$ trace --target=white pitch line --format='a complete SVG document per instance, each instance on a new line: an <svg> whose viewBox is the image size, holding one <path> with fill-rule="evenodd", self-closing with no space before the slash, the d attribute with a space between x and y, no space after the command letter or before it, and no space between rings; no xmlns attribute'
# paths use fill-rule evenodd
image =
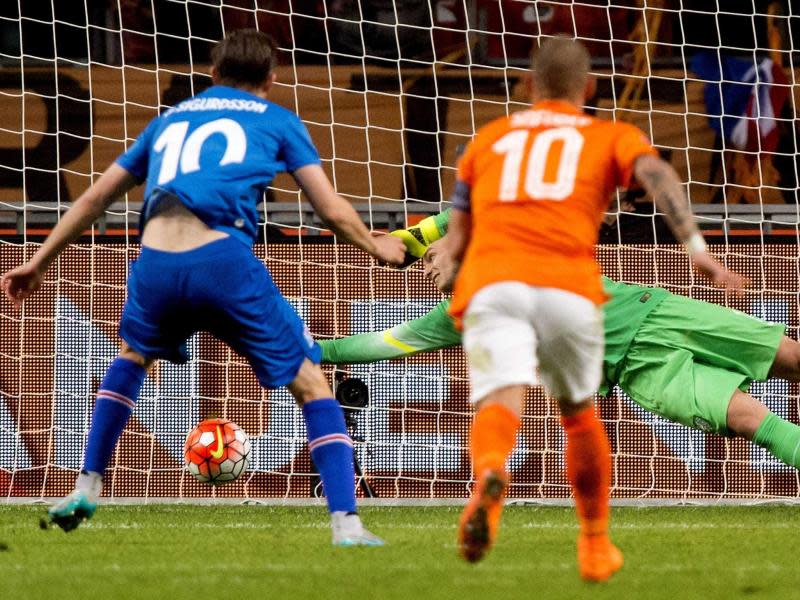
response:
<svg viewBox="0 0 800 600"><path fill-rule="evenodd" d="M794 529L798 525L786 523L750 524L734 523L683 523L679 522L671 523L636 524L630 523L616 523L612 521L610 530L662 530L677 529L681 530L704 529L758 529ZM520 525L515 525L524 529L578 529L578 524L569 524L546 522L530 522Z"/></svg>
<svg viewBox="0 0 800 600"><path fill-rule="evenodd" d="M183 571L196 582L203 576L228 580L235 571L243 571L250 577L261 572L286 573L314 573L331 574L330 566L310 564L303 561L292 563L265 562L257 567L250 564L238 565L228 564L224 573L217 575L211 573L199 574L194 565L171 564L163 570L168 571L171 579L179 578ZM120 565L116 563L104 565L84 565L77 563L66 565L31 565L26 563L0 562L0 573L6 573L10 571L35 573L39 575L50 570L68 574L107 572L117 574L125 572L130 573L150 573L159 572L150 565ZM484 562L477 567L483 576L493 573L525 573L536 574L545 571L554 571L563 572L576 570L575 564L566 562L553 563L545 562L536 562L529 565L511 565L497 562L493 563ZM643 563L627 567L639 573L662 575L667 574L705 572L703 567L673 563L663 563L656 565ZM770 562L769 563L714 565L715 574L724 573L767 572L776 573L795 570ZM430 573L435 572L452 572L452 565L437 563L400 563L392 562L390 570L394 572ZM373 559L378 563L381 559L379 550L375 550Z"/></svg>

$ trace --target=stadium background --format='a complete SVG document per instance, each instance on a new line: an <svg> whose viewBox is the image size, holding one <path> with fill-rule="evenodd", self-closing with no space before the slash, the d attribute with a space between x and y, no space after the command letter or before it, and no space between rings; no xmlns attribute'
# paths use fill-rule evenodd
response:
<svg viewBox="0 0 800 600"><path fill-rule="evenodd" d="M598 251L606 274L621 281L668 286L672 291L725 304L788 326L788 334L797 339L798 273L794 101L789 84L772 85L776 110L774 140L758 128L748 147L736 148L711 113L708 96L721 95L726 84L704 79L689 68L699 52L756 63L770 57L793 82L792 6L765 2L729 3L721 10L700 2L621 2L610 8L601 2L370 2L299 3L181 2L162 0L143 8L138 2L21 2L0 12L0 268L3 272L30 254L68 204L118 155L159 111L207 86L207 51L224 30L255 25L275 33L283 50L273 100L300 113L337 187L375 228L398 227L446 207L457 153L482 122L524 106L523 68L536 34L577 33L592 49L600 85L591 107L599 116L629 120L640 126L679 170L714 249L754 280L743 299L730 300L696 279L647 199L625 194L621 210L612 207ZM19 313L3 300L0 329L0 492L7 497L58 496L68 492L79 467L96 386L115 351L115 327L124 298L127 267L138 251L135 234L141 197L134 193L120 203L55 266L42 293ZM261 391L243 361L204 335L192 341L193 359L186 367L160 365L151 375L114 460L107 494L116 497L310 497L315 481L305 444L301 418L286 393ZM469 420L463 355L458 349L347 370L370 385L370 405L354 414L357 457L380 497L466 497L470 486L466 444ZM384 328L424 312L441 298L416 266L402 272L376 266L354 250L334 243L304 204L289 176L279 177L262 204L263 235L256 250L319 338ZM660 498L797 498L798 475L754 446L684 429L643 413L618 392L599 403L615 452L614 496ZM245 479L224 489L203 488L181 471L182 438L199 418L220 413L239 422L254 439L254 465ZM530 394L520 442L512 461L512 498L561 498L569 495L561 461L562 440L555 411L536 390ZM779 415L798 421L797 389L776 380L753 390Z"/></svg>

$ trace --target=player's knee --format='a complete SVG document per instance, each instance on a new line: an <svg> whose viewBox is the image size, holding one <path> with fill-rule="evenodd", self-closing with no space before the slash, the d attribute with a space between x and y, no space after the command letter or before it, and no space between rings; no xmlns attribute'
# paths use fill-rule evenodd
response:
<svg viewBox="0 0 800 600"><path fill-rule="evenodd" d="M123 342L121 349L119 353L119 357L129 360L141 366L146 370L150 368L154 362L154 359L144 357L139 353L132 349L127 343Z"/></svg>
<svg viewBox="0 0 800 600"><path fill-rule="evenodd" d="M752 440L756 431L765 417L768 411L766 406L749 395L737 390L734 394L729 404L726 419L727 426L730 431L749 440Z"/></svg>
<svg viewBox="0 0 800 600"><path fill-rule="evenodd" d="M777 377L787 379L791 381L800 381L800 343L785 336L784 336L781 341L769 374L770 377Z"/></svg>
<svg viewBox="0 0 800 600"><path fill-rule="evenodd" d="M792 380L800 380L800 344L795 340L784 338L784 347L788 350L786 359L785 360L785 369Z"/></svg>
<svg viewBox="0 0 800 600"><path fill-rule="evenodd" d="M568 416L580 413L593 405L593 401L591 397L577 402L569 399L562 399L557 400L560 411L563 416Z"/></svg>
<svg viewBox="0 0 800 600"><path fill-rule="evenodd" d="M332 391L320 367L306 359L301 366L294 380L287 386L297 402L301 405L307 402L323 398L329 398L333 396Z"/></svg>
<svg viewBox="0 0 800 600"><path fill-rule="evenodd" d="M504 406L513 412L518 416L522 414L527 386L515 384L506 386L493 390L486 395L475 402L476 408L480 409L491 404L498 404Z"/></svg>

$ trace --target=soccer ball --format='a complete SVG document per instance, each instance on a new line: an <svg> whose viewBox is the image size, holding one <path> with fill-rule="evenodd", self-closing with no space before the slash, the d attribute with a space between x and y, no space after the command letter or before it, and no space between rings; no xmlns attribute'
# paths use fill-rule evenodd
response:
<svg viewBox="0 0 800 600"><path fill-rule="evenodd" d="M187 469L198 481L215 485L222 485L236 480L250 464L251 443L246 433L238 425L227 419L216 418L203 420L190 432L185 441L184 454Z"/></svg>

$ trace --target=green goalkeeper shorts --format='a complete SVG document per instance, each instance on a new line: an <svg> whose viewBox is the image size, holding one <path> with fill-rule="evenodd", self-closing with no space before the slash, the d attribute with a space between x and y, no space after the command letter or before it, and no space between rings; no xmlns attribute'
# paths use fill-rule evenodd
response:
<svg viewBox="0 0 800 600"><path fill-rule="evenodd" d="M618 385L641 407L666 419L707 432L731 435L727 427L727 412L729 403L736 389L747 391L752 380L765 380L773 363L784 331L784 325L769 323L731 309L675 295L665 299L644 319L626 354L619 377Z"/></svg>

